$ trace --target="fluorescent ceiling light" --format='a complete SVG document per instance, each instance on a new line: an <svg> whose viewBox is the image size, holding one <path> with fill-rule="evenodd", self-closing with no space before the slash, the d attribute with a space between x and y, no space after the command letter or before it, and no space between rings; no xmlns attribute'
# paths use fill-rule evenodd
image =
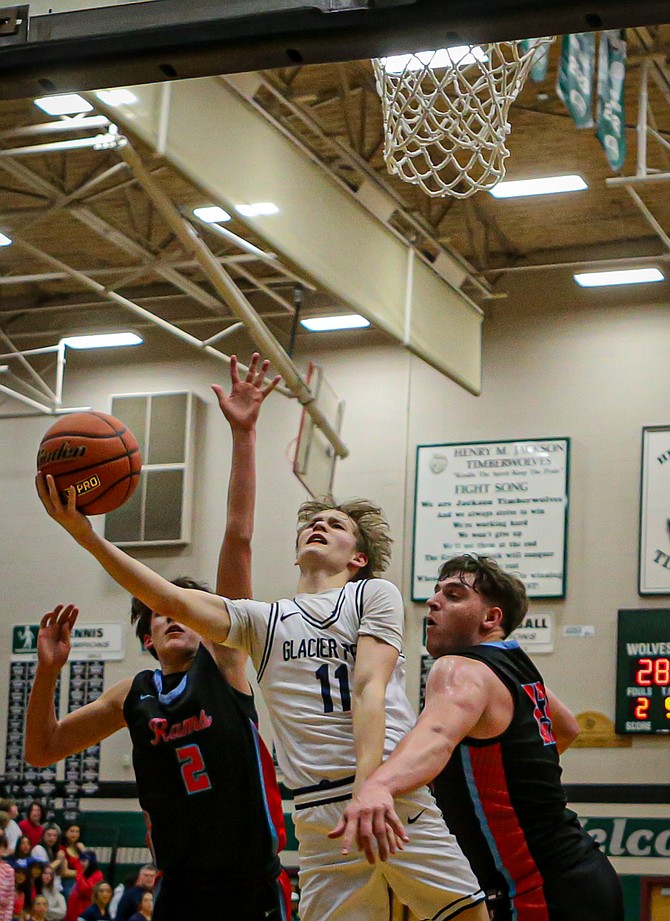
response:
<svg viewBox="0 0 670 921"><path fill-rule="evenodd" d="M663 281L665 277L658 268L642 268L600 272L592 272L575 274L574 279L581 287L593 287L634 284Z"/></svg>
<svg viewBox="0 0 670 921"><path fill-rule="evenodd" d="M121 346L132 346L142 344L144 340L136 334L128 332L106 334L74 336L63 338L61 341L70 348L77 349L86 349L101 348Z"/></svg>
<svg viewBox="0 0 670 921"><path fill-rule="evenodd" d="M0 247L8 246L12 244L12 239L8 236L0 232Z"/></svg>
<svg viewBox="0 0 670 921"><path fill-rule="evenodd" d="M246 205L244 204L236 206L236 210L242 215L246 217L253 217L261 215L269 215L278 213L279 209L273 202L259 202Z"/></svg>
<svg viewBox="0 0 670 921"><path fill-rule="evenodd" d="M226 222L232 219L231 215L223 209L217 206L206 206L193 209L193 214L201 220L207 223L211 223Z"/></svg>
<svg viewBox="0 0 670 921"><path fill-rule="evenodd" d="M465 45L441 49L387 57L380 60L386 73L391 74L400 74L407 70L412 71L420 71L426 66L437 69L453 66L465 67L480 61L488 61L488 57L482 47Z"/></svg>
<svg viewBox="0 0 670 921"><path fill-rule="evenodd" d="M111 106L116 106L126 104L131 104L137 101L137 97L128 89L119 89L103 90L96 92L96 97L103 102Z"/></svg>
<svg viewBox="0 0 670 921"><path fill-rule="evenodd" d="M34 100L34 104L48 114L53 116L60 115L72 115L90 111L94 108L90 103L81 96L77 94L65 94L52 96L42 97Z"/></svg>
<svg viewBox="0 0 670 921"><path fill-rule="evenodd" d="M361 315L354 314L350 315L322 316L301 320L301 325L311 331L326 331L347 329L362 328L370 326L370 322Z"/></svg>
<svg viewBox="0 0 670 921"><path fill-rule="evenodd" d="M589 187L580 175L566 175L525 180L504 180L490 190L490 194L496 198L506 198L550 194L584 190Z"/></svg>

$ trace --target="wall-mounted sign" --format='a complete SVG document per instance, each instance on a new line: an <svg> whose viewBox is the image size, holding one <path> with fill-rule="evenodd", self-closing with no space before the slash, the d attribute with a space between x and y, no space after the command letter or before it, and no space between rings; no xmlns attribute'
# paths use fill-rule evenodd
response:
<svg viewBox="0 0 670 921"><path fill-rule="evenodd" d="M440 564L453 556L468 553L494 557L502 568L520 574L530 597L561 597L565 596L569 460L569 438L481 442L419 446L417 452L412 589L413 600L421 601L431 597Z"/></svg>
<svg viewBox="0 0 670 921"><path fill-rule="evenodd" d="M99 624L79 623L73 628L71 636L71 658L82 660L92 659L99 660L123 660L125 653L125 623L103 623ZM12 645L13 658L22 659L26 657L37 658L37 637L39 629L39 624L23 624L13 626Z"/></svg>
<svg viewBox="0 0 670 921"><path fill-rule="evenodd" d="M651 857L667 859L670 855L670 820L666 818L629 818L625 817L607 818L580 818L581 823L587 832L601 848L608 857Z"/></svg>
<svg viewBox="0 0 670 921"><path fill-rule="evenodd" d="M510 639L516 639L523 650L530 654L544 654L554 652L554 612L528 612L527 616L519 627L510 634Z"/></svg>
<svg viewBox="0 0 670 921"><path fill-rule="evenodd" d="M653 595L670 594L670 426L644 427L642 435L642 454L640 520L639 578L639 593Z"/></svg>

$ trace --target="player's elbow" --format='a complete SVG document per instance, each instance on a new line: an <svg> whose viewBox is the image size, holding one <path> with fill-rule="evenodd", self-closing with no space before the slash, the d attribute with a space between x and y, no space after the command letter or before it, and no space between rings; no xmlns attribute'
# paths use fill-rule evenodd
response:
<svg viewBox="0 0 670 921"><path fill-rule="evenodd" d="M564 720L561 724L557 733L557 740L560 753L565 750L573 744L580 734L580 727L576 718L571 713L569 718Z"/></svg>
<svg viewBox="0 0 670 921"><path fill-rule="evenodd" d="M40 740L33 738L29 733L26 737L24 751L24 758L27 763L34 767L41 768L47 767L54 763L55 759L51 756L47 745Z"/></svg>

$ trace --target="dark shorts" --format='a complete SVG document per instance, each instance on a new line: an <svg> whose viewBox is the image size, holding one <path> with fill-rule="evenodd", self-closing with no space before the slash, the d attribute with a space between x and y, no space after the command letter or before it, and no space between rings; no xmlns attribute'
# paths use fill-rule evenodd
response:
<svg viewBox="0 0 670 921"><path fill-rule="evenodd" d="M622 892L618 876L605 856L598 850L594 850L583 858L578 864L555 879L544 883L542 892L528 893L515 899L517 914L513 916L509 902L505 899L488 903L494 921L529 921L624 921L624 912Z"/></svg>
<svg viewBox="0 0 670 921"><path fill-rule="evenodd" d="M155 890L155 906L152 921L184 921L189 918L206 917L215 918L219 921L290 921L290 884L283 870L278 878L246 885L241 881L234 886L221 884L206 888L195 886L186 879L172 880L161 879Z"/></svg>

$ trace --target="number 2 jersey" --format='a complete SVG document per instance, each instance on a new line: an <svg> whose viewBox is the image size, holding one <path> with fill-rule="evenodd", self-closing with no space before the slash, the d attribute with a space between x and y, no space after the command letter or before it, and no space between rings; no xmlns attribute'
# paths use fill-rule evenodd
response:
<svg viewBox="0 0 670 921"><path fill-rule="evenodd" d="M146 816L155 863L167 879L180 879L186 885L209 887L239 886L277 877L280 868L277 852L286 844L281 801L271 759L258 734L252 697L238 692L226 682L210 652L201 644L188 672L164 676L160 670L140 672L134 679L122 709L133 741L133 760L140 804Z"/></svg>
<svg viewBox="0 0 670 921"><path fill-rule="evenodd" d="M415 716L405 692L404 658L402 654L404 612L401 594L392 583L380 578L350 582L343 587L316 594L297 594L294 599L283 599L273 604L248 600L225 600L231 617L231 628L227 644L245 650L251 657L257 672L258 681L273 722L278 760L288 786L297 789L321 783L342 781L355 774L356 762L353 740L351 699L357 642L360 636L372 636L394 647L401 653L386 691L386 723L385 756L389 755L403 736L413 727Z"/></svg>

